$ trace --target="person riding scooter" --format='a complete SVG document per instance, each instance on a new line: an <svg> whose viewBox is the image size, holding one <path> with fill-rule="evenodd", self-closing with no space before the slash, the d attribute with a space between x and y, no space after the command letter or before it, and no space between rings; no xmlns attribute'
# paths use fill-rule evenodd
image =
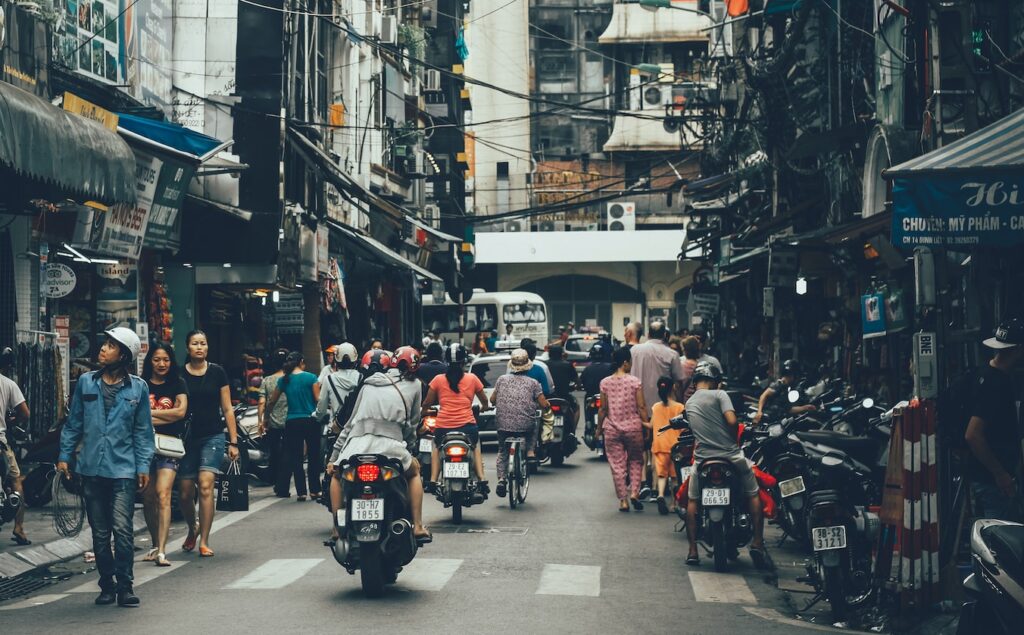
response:
<svg viewBox="0 0 1024 635"><path fill-rule="evenodd" d="M552 345L549 350L548 368L554 381L553 396L566 400L569 408L569 415L570 429L575 431L578 421L579 410L572 392L579 383L579 377L575 368L567 359L567 355L562 346Z"/></svg>
<svg viewBox="0 0 1024 635"><path fill-rule="evenodd" d="M759 399L757 412L753 419L754 423L760 423L766 411L772 416L787 414L794 415L817 410L816 406L810 404L802 405L791 405L788 400L788 393L790 389L796 386L802 373L801 366L797 360L789 359L782 364L779 380L771 384L762 394Z"/></svg>

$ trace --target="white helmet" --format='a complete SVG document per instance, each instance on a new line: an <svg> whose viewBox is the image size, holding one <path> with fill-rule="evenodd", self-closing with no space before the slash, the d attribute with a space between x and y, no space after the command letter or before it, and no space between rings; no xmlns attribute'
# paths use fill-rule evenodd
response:
<svg viewBox="0 0 1024 635"><path fill-rule="evenodd" d="M131 360L136 360L141 349L141 341L137 334L131 329L124 327L116 327L105 331L105 334L126 347L129 351L131 355Z"/></svg>
<svg viewBox="0 0 1024 635"><path fill-rule="evenodd" d="M359 357L358 352L354 345L348 342L337 345L335 352L335 357L338 362L345 359L354 364L358 361Z"/></svg>

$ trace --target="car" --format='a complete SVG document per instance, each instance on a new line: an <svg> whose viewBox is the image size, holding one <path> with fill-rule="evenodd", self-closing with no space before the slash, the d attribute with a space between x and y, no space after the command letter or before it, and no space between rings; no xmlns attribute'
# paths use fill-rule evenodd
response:
<svg viewBox="0 0 1024 635"><path fill-rule="evenodd" d="M568 361L572 363L579 371L589 365L589 353L594 344L600 341L608 342L608 337L607 333L586 333L570 335L564 346Z"/></svg>
<svg viewBox="0 0 1024 635"><path fill-rule="evenodd" d="M508 363L511 357L511 352L500 352L477 356L472 360L468 370L480 379L484 387L485 394L490 398L497 378L508 373ZM495 414L493 408L477 414L477 421L481 444L487 443L492 444L497 442L497 436ZM474 405L480 406L477 400Z"/></svg>

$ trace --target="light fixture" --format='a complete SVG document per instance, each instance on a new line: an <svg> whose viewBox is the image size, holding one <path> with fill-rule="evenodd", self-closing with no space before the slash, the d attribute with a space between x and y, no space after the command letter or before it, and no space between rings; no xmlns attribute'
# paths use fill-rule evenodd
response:
<svg viewBox="0 0 1024 635"><path fill-rule="evenodd" d="M183 263L183 267L188 268L193 268L193 265L190 263Z"/></svg>
<svg viewBox="0 0 1024 635"><path fill-rule="evenodd" d="M266 306L266 297L265 293L262 297L261 295L261 306Z"/></svg>
<svg viewBox="0 0 1024 635"><path fill-rule="evenodd" d="M301 288L304 286L300 283L295 283L295 287L297 288Z"/></svg>
<svg viewBox="0 0 1024 635"><path fill-rule="evenodd" d="M223 263L223 267L226 268L231 268L232 266L232 264L230 263Z"/></svg>
<svg viewBox="0 0 1024 635"><path fill-rule="evenodd" d="M62 246L70 252L76 257L75 261L88 263L92 261L89 258L73 247L66 243L62 243Z"/></svg>
<svg viewBox="0 0 1024 635"><path fill-rule="evenodd" d="M801 276L796 279L796 294L801 296L806 294L808 290L808 283L806 277Z"/></svg>
<svg viewBox="0 0 1024 635"><path fill-rule="evenodd" d="M95 264L119 264L119 261L115 259L98 259L94 258L90 261Z"/></svg>
<svg viewBox="0 0 1024 635"><path fill-rule="evenodd" d="M275 303L279 302L280 298L280 294L278 290L274 290L272 293L272 301Z"/></svg>

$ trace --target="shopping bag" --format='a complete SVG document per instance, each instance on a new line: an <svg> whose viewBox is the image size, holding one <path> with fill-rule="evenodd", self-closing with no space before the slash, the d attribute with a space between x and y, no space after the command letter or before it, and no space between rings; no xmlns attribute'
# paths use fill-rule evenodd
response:
<svg viewBox="0 0 1024 635"><path fill-rule="evenodd" d="M216 511L248 511L249 507L248 486L248 476L241 471L241 467L239 461L232 461L224 474L218 475L216 483Z"/></svg>

